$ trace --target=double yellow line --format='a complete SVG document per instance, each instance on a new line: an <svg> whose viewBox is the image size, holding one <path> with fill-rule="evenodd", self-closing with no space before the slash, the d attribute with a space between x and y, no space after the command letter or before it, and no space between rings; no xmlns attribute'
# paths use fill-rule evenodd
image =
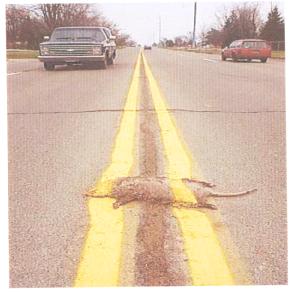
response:
<svg viewBox="0 0 293 292"><path fill-rule="evenodd" d="M119 285L119 279L121 256L123 232L123 212L122 208L114 210L112 206L113 200L111 199L99 200L92 198L88 200L89 220L89 227L81 256L75 281L75 287L82 287L115 286ZM138 94L139 78L141 59L139 55L134 71L124 109L125 110L122 116L119 129L116 135L115 142L112 150L111 161L109 165L103 173L94 190L98 194L106 194L111 192L112 186L110 181L118 177L125 177L130 175L133 165L135 154L136 111L138 99Z"/></svg>
<svg viewBox="0 0 293 292"><path fill-rule="evenodd" d="M183 238L185 252L188 258L189 270L193 285L233 285L233 279L222 249L209 219L206 214L193 209L178 209L174 208L173 212L179 223ZM168 111L158 85L144 56L143 58L146 74L159 123L161 133L161 137L164 147L164 151L167 162L167 167L166 171L170 182L170 186L177 201L196 201L191 191L182 183L181 178L201 177L199 170L193 161L192 157L180 136L176 127L174 120ZM193 166L196 167L196 173L192 173Z"/></svg>
<svg viewBox="0 0 293 292"><path fill-rule="evenodd" d="M166 171L174 197L178 200L195 201L193 194L179 179L183 177L189 177L200 176L199 172L193 174L192 169L194 165L191 155L179 135L174 120L168 111L158 85L144 56L140 53L135 67L126 102L120 125L113 148L110 165L106 168L96 186L95 191L99 194L109 193L113 187L108 180L130 175L134 163L135 151L136 109L138 101L139 74L141 62L143 61L146 74L159 123L167 166ZM102 200L89 199L88 204L90 219L89 228L83 249L75 281L75 287L118 286L119 282L123 229L123 209L112 210L112 199ZM189 270L193 285L233 285L233 279L217 237L207 216L203 213L194 210L174 209L173 212L179 223L183 238L185 252L188 258Z"/></svg>

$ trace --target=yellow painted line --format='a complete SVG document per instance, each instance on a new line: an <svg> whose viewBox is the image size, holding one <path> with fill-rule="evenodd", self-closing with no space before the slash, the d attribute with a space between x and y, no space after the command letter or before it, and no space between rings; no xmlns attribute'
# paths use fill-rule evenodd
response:
<svg viewBox="0 0 293 292"><path fill-rule="evenodd" d="M119 285L119 277L121 257L123 231L124 227L123 208L115 209L112 208L113 199L96 199L92 198L88 200L89 220L89 226L86 238L80 260L74 286L79 287L114 286ZM139 73L141 61L141 53L139 55L134 71L122 117L119 129L116 136L109 166L105 169L95 187L92 191L98 195L110 193L113 185L108 180L114 180L118 177L129 176L131 172L134 163L136 122L136 112L138 96Z"/></svg>
<svg viewBox="0 0 293 292"><path fill-rule="evenodd" d="M192 209L175 209L174 207L173 211L179 223L183 237L185 252L188 258L189 270L193 285L234 285L233 277L229 268L224 254L208 216L202 212ZM168 111L158 85L153 75L144 55L142 55L146 74L148 79L151 93L158 119L161 133L161 138L164 146L165 158L167 162L167 174L173 194L177 200L191 201L195 201L193 194L180 180L182 178L201 177L197 166L193 174L192 169L195 164L192 160L192 157L179 134L175 124L175 121Z"/></svg>

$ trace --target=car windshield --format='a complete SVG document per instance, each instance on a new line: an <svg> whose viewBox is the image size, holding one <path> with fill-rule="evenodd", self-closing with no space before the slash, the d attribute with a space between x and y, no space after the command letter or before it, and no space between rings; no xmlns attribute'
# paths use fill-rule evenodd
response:
<svg viewBox="0 0 293 292"><path fill-rule="evenodd" d="M81 42L86 41L96 41L100 42L106 39L104 35L100 29L82 28L63 28L61 29L56 29L53 33L51 37L51 41L56 41L54 42L62 41L60 42L68 41L72 42L73 41Z"/></svg>
<svg viewBox="0 0 293 292"><path fill-rule="evenodd" d="M257 41L247 41L243 42L243 47L246 48L250 48L257 49L266 48L267 46L265 42Z"/></svg>

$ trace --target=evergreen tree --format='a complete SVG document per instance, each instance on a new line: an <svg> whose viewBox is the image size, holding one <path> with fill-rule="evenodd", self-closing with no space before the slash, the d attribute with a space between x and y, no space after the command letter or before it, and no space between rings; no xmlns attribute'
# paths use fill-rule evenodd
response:
<svg viewBox="0 0 293 292"><path fill-rule="evenodd" d="M232 10L229 17L226 18L224 25L222 29L222 39L223 43L222 46L225 47L227 46L233 41L240 38L238 26L238 18L237 14L235 10Z"/></svg>
<svg viewBox="0 0 293 292"><path fill-rule="evenodd" d="M261 38L266 40L269 41L284 41L285 38L284 21L279 11L277 6L275 6L268 14L267 20L261 29L260 36Z"/></svg>

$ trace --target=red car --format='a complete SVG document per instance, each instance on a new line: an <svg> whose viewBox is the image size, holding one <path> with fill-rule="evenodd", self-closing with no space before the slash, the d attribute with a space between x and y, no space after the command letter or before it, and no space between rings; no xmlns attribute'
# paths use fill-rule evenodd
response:
<svg viewBox="0 0 293 292"><path fill-rule="evenodd" d="M222 59L224 62L227 58L231 58L234 62L240 59L245 59L249 61L253 59L259 59L261 62L265 63L270 56L271 58L271 48L267 43L266 41L258 39L245 39L241 40L236 40L231 43L230 46L223 49L221 55L222 55Z"/></svg>

